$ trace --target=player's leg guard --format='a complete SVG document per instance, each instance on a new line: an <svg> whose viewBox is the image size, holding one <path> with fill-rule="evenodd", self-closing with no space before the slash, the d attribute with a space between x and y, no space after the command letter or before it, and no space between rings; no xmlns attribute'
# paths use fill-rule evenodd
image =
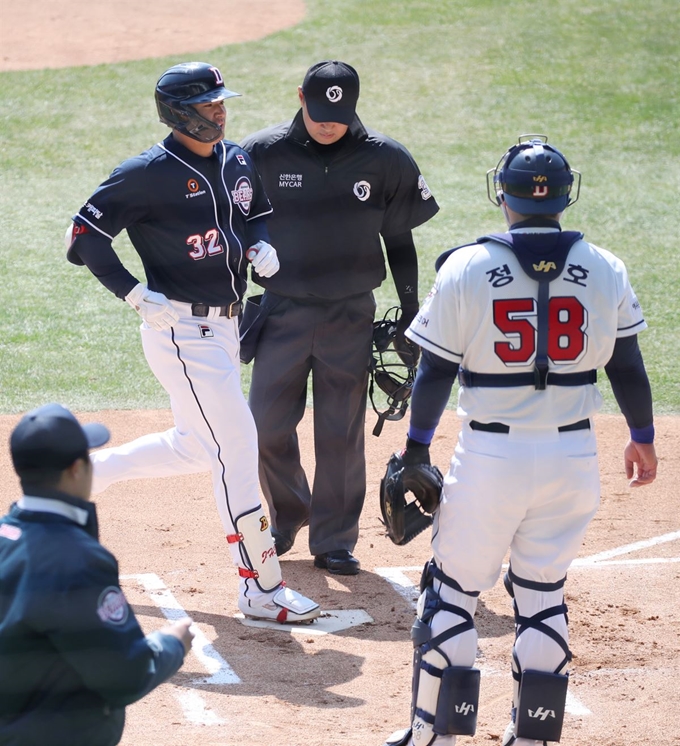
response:
<svg viewBox="0 0 680 746"><path fill-rule="evenodd" d="M245 616L260 620L269 620L281 623L304 623L311 622L320 615L319 605L312 600L285 586L268 521L261 505L238 516L234 521L236 533L227 536L231 553L242 580L242 590L239 600L239 608ZM255 583L255 590L249 587L250 582Z"/></svg>
<svg viewBox="0 0 680 746"><path fill-rule="evenodd" d="M516 631L515 644L513 650L513 677L515 681L514 712L514 726L506 735L538 741L559 741L563 723L568 681L566 670L572 656L568 646L567 611L563 595L564 578L554 583L541 583L520 578L510 569L507 576L512 586ZM507 744L514 743L511 737Z"/></svg>
<svg viewBox="0 0 680 746"><path fill-rule="evenodd" d="M421 595L418 602L417 616L411 631L414 648L412 693L412 732L419 735L417 742L423 746L434 744L437 736L458 735L474 735L476 727L480 679L480 672L471 665L475 658L477 638L473 618L479 593L464 591L456 581L448 577L431 561L425 567L421 581Z"/></svg>
<svg viewBox="0 0 680 746"><path fill-rule="evenodd" d="M271 592L280 586L282 582L282 576L268 520L261 505L257 507L240 515L234 521L236 533L226 536L235 563L238 567L239 575L244 578L252 579L259 590L265 593Z"/></svg>

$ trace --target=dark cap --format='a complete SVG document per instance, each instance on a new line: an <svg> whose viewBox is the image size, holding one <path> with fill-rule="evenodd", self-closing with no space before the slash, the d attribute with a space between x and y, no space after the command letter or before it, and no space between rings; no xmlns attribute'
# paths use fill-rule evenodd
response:
<svg viewBox="0 0 680 746"><path fill-rule="evenodd" d="M84 456L89 450L106 444L110 437L109 430L103 425L96 423L80 424L71 412L59 404L51 403L28 412L20 421L12 433L10 439L10 449L15 470L19 473L34 469L66 469L77 459Z"/></svg>
<svg viewBox="0 0 680 746"><path fill-rule="evenodd" d="M315 122L333 122L348 125L353 121L360 90L359 78L355 69L346 63L333 60L328 60L317 63L308 69L303 82L302 88L309 117Z"/></svg>

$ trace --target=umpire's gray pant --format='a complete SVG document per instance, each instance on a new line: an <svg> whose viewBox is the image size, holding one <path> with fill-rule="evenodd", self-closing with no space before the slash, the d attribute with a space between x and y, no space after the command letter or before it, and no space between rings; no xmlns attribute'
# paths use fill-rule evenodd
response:
<svg viewBox="0 0 680 746"><path fill-rule="evenodd" d="M364 434L369 363L371 351L375 302L371 292L347 299L316 304L286 298L268 316L259 339L254 361L249 403L258 430L260 483L269 507L274 528L280 531L294 530L309 523L309 550L314 555L340 549L354 550L358 536L358 524L366 489ZM296 428L304 415L310 371L312 375L315 470L312 491L302 466Z"/></svg>

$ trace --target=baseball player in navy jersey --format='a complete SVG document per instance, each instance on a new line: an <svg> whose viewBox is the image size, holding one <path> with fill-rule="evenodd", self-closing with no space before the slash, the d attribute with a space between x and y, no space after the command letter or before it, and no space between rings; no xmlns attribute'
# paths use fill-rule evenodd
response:
<svg viewBox="0 0 680 746"><path fill-rule="evenodd" d="M253 419L240 387L238 316L241 310L248 262L257 276L272 276L279 268L277 253L270 243L265 220L272 209L248 154L235 144L223 139L226 116L224 100L239 95L226 89L219 69L203 62L177 64L165 72L157 83L155 97L160 120L173 130L164 141L119 165L76 214L67 238L69 261L86 265L104 286L140 313L143 350L152 371L168 393L176 426L165 432L151 434L127 444L93 453L94 492L100 492L115 482L132 478L169 476L212 470L215 499L231 553L240 575L239 609L248 616L287 622L308 622L319 616L319 605L284 585L269 525L259 498L257 437ZM114 237L125 229L141 259L147 282L141 282L122 265L111 244Z"/></svg>
<svg viewBox="0 0 680 746"><path fill-rule="evenodd" d="M512 670L514 682L512 717L502 741L503 746L540 746L560 740L566 697L570 655L564 589L565 577L600 501L596 440L591 420L602 401L595 384L597 369L604 367L631 433L624 451L625 469L632 487L651 484L656 477L652 397L636 334L647 327L622 260L585 240L582 233L561 230L561 214L572 202L572 189L577 173L544 136L525 136L487 174L488 195L502 210L510 229L447 252L438 259L435 285L406 334L423 349L413 394L410 424L403 461L412 464L429 464L429 446L457 374L460 382L458 409L462 427L435 517L432 542L433 558L425 567L412 637L414 645L413 696L410 727L391 736L389 746L453 746L457 736L475 734L481 672L474 668L477 644L474 616L479 594L496 584L508 548L511 559L504 583L513 600L516 625Z"/></svg>

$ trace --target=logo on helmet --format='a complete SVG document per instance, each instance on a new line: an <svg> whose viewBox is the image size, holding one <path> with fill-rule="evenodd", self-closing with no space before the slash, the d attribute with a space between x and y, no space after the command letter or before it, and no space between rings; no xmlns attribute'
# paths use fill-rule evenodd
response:
<svg viewBox="0 0 680 746"><path fill-rule="evenodd" d="M211 66L212 67L207 68L212 72L215 77L217 86L218 85L223 85L224 83L222 76L219 70L215 67Z"/></svg>

